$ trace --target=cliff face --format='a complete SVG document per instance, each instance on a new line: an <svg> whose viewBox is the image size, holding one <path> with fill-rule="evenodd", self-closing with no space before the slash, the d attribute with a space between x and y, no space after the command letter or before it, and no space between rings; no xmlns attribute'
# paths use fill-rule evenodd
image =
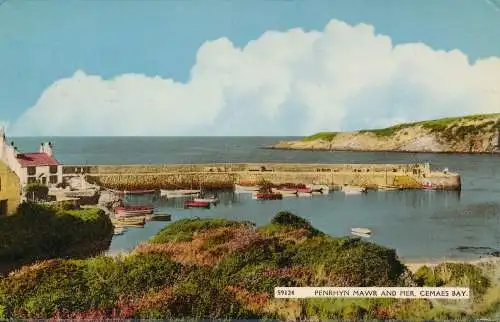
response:
<svg viewBox="0 0 500 322"><path fill-rule="evenodd" d="M298 141L282 141L271 147L278 149L307 149L330 150L365 151L391 151L414 152L452 152L475 153L499 151L496 147L498 140L497 130L500 126L500 114L490 114L486 115L474 115L465 117L447 118L414 123L401 124L389 128L351 132L321 132Z"/></svg>

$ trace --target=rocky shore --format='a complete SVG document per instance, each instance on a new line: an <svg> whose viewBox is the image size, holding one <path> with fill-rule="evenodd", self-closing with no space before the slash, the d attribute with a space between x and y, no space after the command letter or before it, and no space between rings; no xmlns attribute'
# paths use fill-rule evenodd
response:
<svg viewBox="0 0 500 322"><path fill-rule="evenodd" d="M282 141L267 148L278 149L301 150L357 151L370 152L408 152L447 153L500 153L499 142L500 114L487 114L453 118L449 118L413 123L401 124L383 129L363 130L352 132L321 132L296 141Z"/></svg>

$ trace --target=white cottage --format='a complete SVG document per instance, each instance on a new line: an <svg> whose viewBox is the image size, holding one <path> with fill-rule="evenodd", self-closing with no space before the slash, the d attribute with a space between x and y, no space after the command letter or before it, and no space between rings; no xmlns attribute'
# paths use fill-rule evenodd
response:
<svg viewBox="0 0 500 322"><path fill-rule="evenodd" d="M39 182L50 186L54 186L59 183L62 183L62 167L57 160L53 158L52 144L50 142L41 144L39 152L33 152L25 153L19 152L17 148L12 144L8 144L5 139L5 134L3 126L0 130L0 159L6 163L20 179L20 183L22 187L29 183Z"/></svg>

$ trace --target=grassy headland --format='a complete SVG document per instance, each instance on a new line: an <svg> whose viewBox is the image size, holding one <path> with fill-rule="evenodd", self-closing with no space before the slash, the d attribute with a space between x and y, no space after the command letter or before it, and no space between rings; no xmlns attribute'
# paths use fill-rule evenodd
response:
<svg viewBox="0 0 500 322"><path fill-rule="evenodd" d="M351 132L321 132L304 138L298 141L282 141L272 147L279 149L303 149L369 151L392 151L427 152L456 152L471 153L492 152L495 148L496 129L500 127L500 114L484 114L459 117L455 117L401 124L381 129L368 129Z"/></svg>
<svg viewBox="0 0 500 322"><path fill-rule="evenodd" d="M78 258L96 255L109 247L112 238L113 228L110 219L99 209L73 210L58 206L46 206L33 203L22 203L18 208L15 214L0 219L0 274L24 264L39 260L60 257L74 257Z"/></svg>
<svg viewBox="0 0 500 322"><path fill-rule="evenodd" d="M356 238L332 238L313 228L307 221L288 212L281 212L274 217L270 224L260 227L248 222L239 222L220 219L185 219L170 224L148 242L138 246L132 253L114 258L103 256L85 260L51 260L24 267L0 280L0 318L80 318L84 319L127 318L268 318L285 320L364 319L454 319L486 315L498 309L498 275L487 275L488 270L465 264L460 264L430 269L422 268L414 277L398 259L394 251ZM444 301L376 299L273 299L274 286L412 286L416 285L458 285L471 286L474 299L460 305Z"/></svg>

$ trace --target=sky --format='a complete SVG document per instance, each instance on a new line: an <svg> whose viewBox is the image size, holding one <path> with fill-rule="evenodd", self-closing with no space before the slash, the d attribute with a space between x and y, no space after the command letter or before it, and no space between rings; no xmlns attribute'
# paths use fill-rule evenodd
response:
<svg viewBox="0 0 500 322"><path fill-rule="evenodd" d="M145 1L83 0L0 0L0 123L6 125L8 136L221 136L285 136L306 135L321 131L343 131L391 126L398 123L450 116L500 112L500 0L265 0L198 0L186 1L164 0Z"/></svg>

